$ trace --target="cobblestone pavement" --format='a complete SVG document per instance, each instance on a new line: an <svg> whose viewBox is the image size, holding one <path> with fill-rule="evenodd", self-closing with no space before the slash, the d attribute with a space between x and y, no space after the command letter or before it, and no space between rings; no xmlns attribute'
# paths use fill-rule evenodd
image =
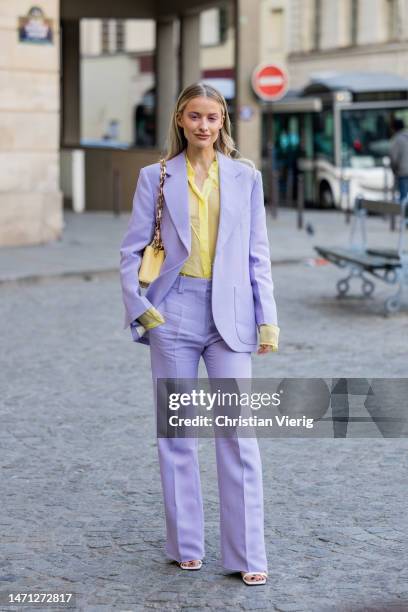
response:
<svg viewBox="0 0 408 612"><path fill-rule="evenodd" d="M81 214L64 212L65 224L62 239L44 245L17 247L4 247L0 249L0 283L12 279L31 279L40 276L55 277L89 272L114 271L117 267L119 246L130 216L126 214L116 217L109 213L99 212L88 212ZM273 218L267 207L267 223L271 247L271 258L274 263L287 262L296 262L304 258L317 257L313 245L330 246L344 246L348 244L351 226L345 223L344 213L337 211L306 210L304 214L304 230L296 230L296 213L291 209L281 208L277 218ZM377 217L370 217L367 222L368 245L378 247L396 248L398 233L389 231L389 222Z"/></svg>
<svg viewBox="0 0 408 612"><path fill-rule="evenodd" d="M87 280L76 278L0 286L2 365L0 373L1 406L0 592L44 591L77 593L77 609L93 612L161 610L265 610L321 612L408 611L407 515L407 439L260 439L263 462L269 580L266 586L249 588L221 567L219 555L218 500L213 440L202 439L199 446L206 521L206 558L201 572L184 572L164 557L164 519L155 440L148 347L132 343L128 331L122 331L122 308L117 274L101 274ZM281 330L280 353L253 356L253 377L408 376L406 340L408 329L407 308L392 318L384 319L378 296L363 301L353 298L340 302L334 298L334 283L339 274L332 266L310 267L296 264L273 266ZM0 610L44 610L40 606L12 607L1 603ZM202 362L199 375L207 376Z"/></svg>

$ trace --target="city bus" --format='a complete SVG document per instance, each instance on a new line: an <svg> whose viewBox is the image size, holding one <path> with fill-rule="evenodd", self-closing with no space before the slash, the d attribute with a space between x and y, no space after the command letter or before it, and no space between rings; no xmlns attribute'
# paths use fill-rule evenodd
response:
<svg viewBox="0 0 408 612"><path fill-rule="evenodd" d="M281 202L288 185L296 198L297 177L301 171L303 176L305 201L326 208L352 208L357 195L376 200L396 198L394 179L389 163L389 151L393 120L397 118L402 119L408 129L408 80L393 74L352 72L315 75L301 91L290 91L279 101L262 104L262 169L266 186L270 189L271 167L275 170L278 180Z"/></svg>

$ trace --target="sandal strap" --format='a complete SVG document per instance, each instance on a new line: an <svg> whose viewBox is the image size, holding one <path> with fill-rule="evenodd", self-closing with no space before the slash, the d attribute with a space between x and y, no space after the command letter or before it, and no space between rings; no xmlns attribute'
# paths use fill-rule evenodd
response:
<svg viewBox="0 0 408 612"><path fill-rule="evenodd" d="M242 577L245 578L248 576L260 575L266 578L268 577L268 574L265 572L247 572L242 574Z"/></svg>
<svg viewBox="0 0 408 612"><path fill-rule="evenodd" d="M197 567L201 565L202 564L202 560L194 560L194 565L189 567ZM189 564L193 561L192 560L188 561L180 562L180 565L185 564Z"/></svg>

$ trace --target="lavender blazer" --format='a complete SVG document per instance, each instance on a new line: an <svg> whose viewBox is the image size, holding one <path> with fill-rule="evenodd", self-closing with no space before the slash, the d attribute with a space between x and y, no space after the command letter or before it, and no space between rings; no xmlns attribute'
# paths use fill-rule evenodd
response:
<svg viewBox="0 0 408 612"><path fill-rule="evenodd" d="M244 163L232 159L217 151L220 179L220 216L212 278L212 308L214 321L221 336L232 350L240 352L251 352L257 350L257 325L264 323L277 324L277 314L273 291L273 286L261 173ZM138 282L138 272L144 247L152 241L155 223L155 209L159 186L160 164L156 163L143 167L140 172L133 201L133 210L121 247L120 275L125 312L125 328L152 305L160 311L160 306L174 282L190 253L191 241L187 172L184 151L167 162L167 170L164 187L164 202L161 226L161 233L166 255L159 276L152 282L143 295ZM149 344L149 329L135 342Z"/></svg>

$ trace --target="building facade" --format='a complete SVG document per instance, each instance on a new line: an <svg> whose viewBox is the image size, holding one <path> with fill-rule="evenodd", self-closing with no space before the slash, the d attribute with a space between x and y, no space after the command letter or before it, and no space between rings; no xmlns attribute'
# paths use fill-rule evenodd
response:
<svg viewBox="0 0 408 612"><path fill-rule="evenodd" d="M0 6L0 245L31 244L55 239L60 235L62 224L62 195L59 183L60 79L60 35L59 2L52 0L41 2L43 15L34 12L30 14L31 3L19 0L15 2L2 2Z"/></svg>
<svg viewBox="0 0 408 612"><path fill-rule="evenodd" d="M115 135L119 141L131 146L139 146L143 144L143 138L136 139L134 112L155 85L154 57L155 53L155 20L83 19L80 25L81 67L81 139L86 142L103 138L109 131L109 126L115 123L117 128ZM202 11L199 16L200 72L203 77L227 78L234 81L234 52L232 7L227 5ZM180 37L180 24L177 25L176 38Z"/></svg>
<svg viewBox="0 0 408 612"><path fill-rule="evenodd" d="M287 63L290 75L291 88L297 89L306 84L312 74L319 73L359 71L370 72L390 72L404 77L408 76L408 3L404 0L288 0L290 25Z"/></svg>
<svg viewBox="0 0 408 612"><path fill-rule="evenodd" d="M173 3L121 0L114 1L42 0L35 7L27 0L0 3L0 245L36 244L60 238L63 227L63 200L76 192L86 208L95 209L104 201L113 210L128 210L138 168L156 159L165 142L170 111L180 88L203 77L224 79L232 85L235 106L234 135L243 154L260 164L262 135L261 104L251 89L251 73L258 63L277 63L287 71L290 89L301 89L313 75L338 71L388 72L408 77L408 3L404 0L226 0L219 2L177 0ZM154 86L156 90L155 143L143 149L135 141L135 109ZM92 140L130 144L130 152L92 146Z"/></svg>

